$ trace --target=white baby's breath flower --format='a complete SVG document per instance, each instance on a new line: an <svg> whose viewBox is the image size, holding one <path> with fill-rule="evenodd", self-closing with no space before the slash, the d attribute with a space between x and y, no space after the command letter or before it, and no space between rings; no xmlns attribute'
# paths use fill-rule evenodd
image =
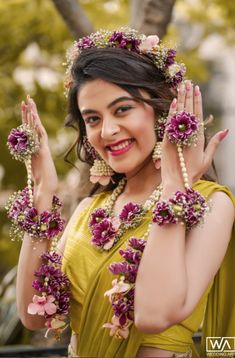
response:
<svg viewBox="0 0 235 358"><path fill-rule="evenodd" d="M171 77L175 76L175 74L179 72L181 70L181 66L178 64L173 64L168 67L168 72L170 76Z"/></svg>

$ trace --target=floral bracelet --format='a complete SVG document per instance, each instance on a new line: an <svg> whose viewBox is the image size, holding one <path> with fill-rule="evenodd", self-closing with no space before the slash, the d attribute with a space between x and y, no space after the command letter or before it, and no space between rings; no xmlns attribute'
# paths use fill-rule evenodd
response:
<svg viewBox="0 0 235 358"><path fill-rule="evenodd" d="M27 170L27 187L20 191L13 193L9 199L6 205L7 214L11 222L10 233L11 240L22 239L26 232L32 238L33 242L48 239L50 240L50 250L40 256L42 263L38 270L36 270L34 274L37 279L32 282L32 287L39 292L39 295L34 295L28 307L28 314L43 316L45 317L45 326L47 327L46 338L49 331L53 330L55 339L59 339L62 332L66 326L65 318L68 313L70 294L68 277L61 271L62 257L56 251L57 243L60 235L64 228L64 222L59 211L62 205L58 197L53 195L51 211L45 210L39 214L37 209L33 205L32 171L31 166L32 156L38 152L40 143L35 129L26 124L23 124L17 128L12 129L8 137L7 145L13 158L22 162L25 162Z"/></svg>
<svg viewBox="0 0 235 358"><path fill-rule="evenodd" d="M209 208L208 204L205 198L198 192L191 188L189 188L184 192L178 191L168 200L164 200L157 203L155 208L153 211L153 222L161 226L167 224L181 222L185 223L187 231L196 225L202 220Z"/></svg>
<svg viewBox="0 0 235 358"><path fill-rule="evenodd" d="M40 215L36 208L30 205L29 188L27 187L20 191L16 192L12 194L7 203L5 207L7 211L8 217L11 221L10 236L14 242L15 239L23 239L24 233L28 233L32 237L40 240L45 238L50 239L59 235L63 231L64 227L64 221L61 216L58 210L62 205L59 200L56 196L53 197L51 213L50 211L43 211Z"/></svg>

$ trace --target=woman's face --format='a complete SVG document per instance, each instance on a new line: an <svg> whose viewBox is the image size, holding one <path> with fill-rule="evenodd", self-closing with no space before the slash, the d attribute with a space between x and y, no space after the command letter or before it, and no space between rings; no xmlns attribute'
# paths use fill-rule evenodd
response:
<svg viewBox="0 0 235 358"><path fill-rule="evenodd" d="M116 85L102 80L94 80L83 85L78 94L78 105L85 123L87 135L89 141L99 154L111 167L115 172L120 173L130 174L141 168L144 164L149 162L156 140L154 129L155 116L153 108L149 105L142 102L137 102L128 92ZM150 98L148 94L141 90L141 94L146 98Z"/></svg>

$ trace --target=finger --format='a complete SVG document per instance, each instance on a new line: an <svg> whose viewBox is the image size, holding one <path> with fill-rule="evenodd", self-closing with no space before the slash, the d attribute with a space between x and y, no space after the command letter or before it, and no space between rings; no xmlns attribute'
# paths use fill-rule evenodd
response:
<svg viewBox="0 0 235 358"><path fill-rule="evenodd" d="M171 103L168 115L168 122L169 120L174 114L177 108L177 100L175 97Z"/></svg>
<svg viewBox="0 0 235 358"><path fill-rule="evenodd" d="M192 81L187 80L185 83L186 92L185 99L185 111L188 112L193 113L194 109L193 98L193 86L191 82Z"/></svg>
<svg viewBox="0 0 235 358"><path fill-rule="evenodd" d="M39 123L38 124L37 117L33 112L34 124L34 126L36 134L38 135L39 139L43 139L41 138L45 137L46 132L43 126Z"/></svg>
<svg viewBox="0 0 235 358"><path fill-rule="evenodd" d="M36 105L34 101L31 97L28 97L28 101L30 106L31 106L31 109L35 116L35 117L39 119L40 122L40 117L39 117Z"/></svg>
<svg viewBox="0 0 235 358"><path fill-rule="evenodd" d="M29 125L30 119L30 110L29 105L26 105L25 116L25 121L26 125Z"/></svg>
<svg viewBox="0 0 235 358"><path fill-rule="evenodd" d="M204 126L209 126L213 123L214 119L214 117L211 113L204 121Z"/></svg>
<svg viewBox="0 0 235 358"><path fill-rule="evenodd" d="M26 105L24 101L22 101L21 104L21 113L22 123L25 124L26 124Z"/></svg>
<svg viewBox="0 0 235 358"><path fill-rule="evenodd" d="M202 98L199 86L195 86L194 93L194 113L197 118L199 118L200 122L203 123L203 115L202 102Z"/></svg>
<svg viewBox="0 0 235 358"><path fill-rule="evenodd" d="M177 108L177 100L175 97L171 103L167 119L166 124L169 123L172 117L176 112ZM167 139L166 131L165 131L163 139L163 146L167 144L165 143L168 143L168 145L173 146L175 145L171 143L170 142L168 138Z"/></svg>
<svg viewBox="0 0 235 358"><path fill-rule="evenodd" d="M35 103L31 97L29 97L29 103L31 110L33 114L34 121L35 121L37 125L40 130L41 134L42 134L44 130L44 126L43 126L37 111L37 108Z"/></svg>
<svg viewBox="0 0 235 358"><path fill-rule="evenodd" d="M32 106L34 113L39 117L37 108L36 104L33 99L33 98L30 97L30 102Z"/></svg>
<svg viewBox="0 0 235 358"><path fill-rule="evenodd" d="M177 111L183 111L185 107L185 101L186 95L186 91L184 82L182 82L179 87L177 102Z"/></svg>
<svg viewBox="0 0 235 358"><path fill-rule="evenodd" d="M35 124L34 126L34 121L31 108L29 105L29 111L28 120L28 124L31 130L34 130Z"/></svg>
<svg viewBox="0 0 235 358"><path fill-rule="evenodd" d="M31 95L27 95L28 113L29 111L28 118L28 119L30 123L28 124L32 124L34 127L34 124L33 124L35 120L35 114L34 116L35 112L34 109L32 105L32 100L30 96Z"/></svg>
<svg viewBox="0 0 235 358"><path fill-rule="evenodd" d="M227 135L229 131L230 130L226 129L224 130L219 132L214 135L209 142L205 150L204 155L204 165L207 170L211 164L212 161L216 151L220 143Z"/></svg>

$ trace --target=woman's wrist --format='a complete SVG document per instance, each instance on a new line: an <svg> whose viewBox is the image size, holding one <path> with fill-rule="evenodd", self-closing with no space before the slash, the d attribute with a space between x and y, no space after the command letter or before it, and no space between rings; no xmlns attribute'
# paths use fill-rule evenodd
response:
<svg viewBox="0 0 235 358"><path fill-rule="evenodd" d="M168 199L173 196L176 191L180 191L185 192L185 190L186 190L184 186L183 181L167 181L162 184L162 190L161 199Z"/></svg>
<svg viewBox="0 0 235 358"><path fill-rule="evenodd" d="M45 210L51 210L53 197L54 196L56 191L47 190L42 188L43 187L35 187L34 190L34 206L38 211L39 213Z"/></svg>

